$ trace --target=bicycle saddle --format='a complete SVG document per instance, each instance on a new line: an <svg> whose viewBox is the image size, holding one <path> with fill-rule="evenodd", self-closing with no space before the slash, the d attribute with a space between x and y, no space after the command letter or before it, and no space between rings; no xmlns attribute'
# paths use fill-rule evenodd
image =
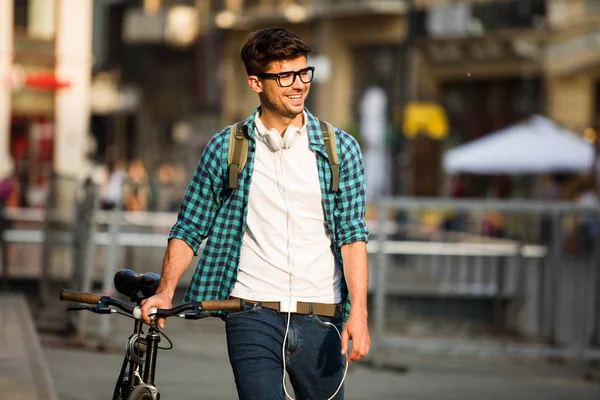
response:
<svg viewBox="0 0 600 400"><path fill-rule="evenodd" d="M142 292L142 299L149 297L155 294L160 279L160 275L152 272L141 274L128 269L122 269L117 272L114 277L114 284L117 291L131 298L137 296L138 292Z"/></svg>

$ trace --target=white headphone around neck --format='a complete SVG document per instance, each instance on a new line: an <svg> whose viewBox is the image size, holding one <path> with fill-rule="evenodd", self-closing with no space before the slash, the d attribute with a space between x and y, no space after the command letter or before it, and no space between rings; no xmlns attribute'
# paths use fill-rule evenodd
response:
<svg viewBox="0 0 600 400"><path fill-rule="evenodd" d="M301 135L301 129L293 125L289 125L282 137L276 129L272 128L263 132L257 129L259 136L264 139L267 144L274 152L278 151L283 148L290 148L295 141L296 137Z"/></svg>

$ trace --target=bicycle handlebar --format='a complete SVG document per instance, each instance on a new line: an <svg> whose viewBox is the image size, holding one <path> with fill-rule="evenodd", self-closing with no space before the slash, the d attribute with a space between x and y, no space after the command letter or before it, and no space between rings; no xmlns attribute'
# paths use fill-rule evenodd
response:
<svg viewBox="0 0 600 400"><path fill-rule="evenodd" d="M199 302L187 303L168 309L157 309L156 314L156 318L164 318L172 316L177 316L184 312L197 309L198 312L207 311L240 311L243 306L243 301L239 299L230 299L228 300L208 300ZM104 303L105 306L114 306L119 308L129 314L133 315L135 307L128 304L120 300L107 296L103 296L96 294L74 291L66 289L62 289L59 296L60 300L91 304L97 304Z"/></svg>
<svg viewBox="0 0 600 400"><path fill-rule="evenodd" d="M97 304L101 300L102 296L96 294L80 292L70 290L66 289L61 289L59 297L61 301L70 301L91 304Z"/></svg>

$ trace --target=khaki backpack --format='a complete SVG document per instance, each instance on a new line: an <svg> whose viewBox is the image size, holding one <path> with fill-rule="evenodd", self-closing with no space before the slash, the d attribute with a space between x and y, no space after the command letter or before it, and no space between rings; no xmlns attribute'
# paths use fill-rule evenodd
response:
<svg viewBox="0 0 600 400"><path fill-rule="evenodd" d="M245 166L248 153L248 139L244 131L243 122L238 122L231 127L229 139L228 160L229 189L236 189L239 174ZM339 185L339 161L336 146L336 140L334 128L330 123L324 121L320 121L320 125L332 173L332 190L337 192Z"/></svg>

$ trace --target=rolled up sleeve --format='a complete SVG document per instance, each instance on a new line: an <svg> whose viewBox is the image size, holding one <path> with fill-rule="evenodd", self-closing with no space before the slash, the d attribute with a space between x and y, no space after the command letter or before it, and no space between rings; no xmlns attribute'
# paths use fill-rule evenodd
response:
<svg viewBox="0 0 600 400"><path fill-rule="evenodd" d="M198 254L198 251L202 242L202 240L199 234L188 226L183 222L178 220L171 230L169 235L168 240L174 239L178 239L182 240L192 249L195 256Z"/></svg>
<svg viewBox="0 0 600 400"><path fill-rule="evenodd" d="M204 150L200 161L188 187L180 208L177 221L172 228L168 240L175 238L180 239L187 243L196 256L202 242L209 234L216 216L220 208L223 177L223 164L227 162L223 158L223 131L213 137Z"/></svg>
<svg viewBox="0 0 600 400"><path fill-rule="evenodd" d="M335 241L338 248L346 244L362 241L368 243L368 229L365 221L366 205L366 194L365 183L364 164L360 148L354 138L347 134L347 139L341 144L340 177L339 190L336 196L336 207L335 214L336 224Z"/></svg>

